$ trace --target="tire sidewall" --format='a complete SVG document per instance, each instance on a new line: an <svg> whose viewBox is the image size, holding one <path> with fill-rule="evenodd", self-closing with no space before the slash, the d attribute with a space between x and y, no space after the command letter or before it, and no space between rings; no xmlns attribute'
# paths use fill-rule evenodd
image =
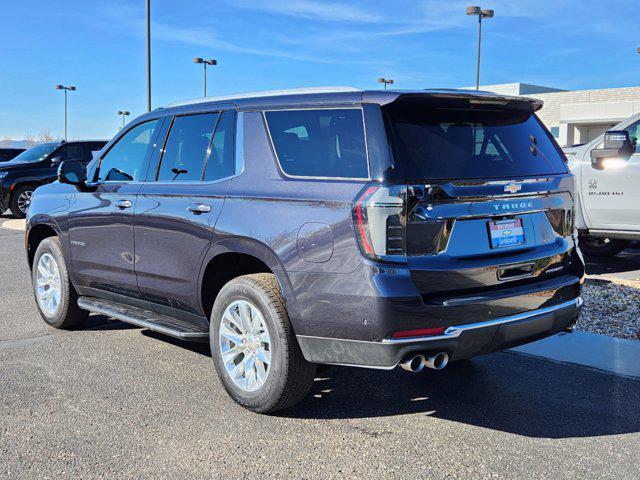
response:
<svg viewBox="0 0 640 480"><path fill-rule="evenodd" d="M69 306L69 284L66 263L57 237L50 237L42 241L38 247L34 256L32 271L32 280L34 296L38 310L44 321L51 326L58 328L64 323ZM56 312L53 316L49 316L41 309L37 299L36 288L37 290L37 268L40 258L47 252L53 257L57 264L60 276L61 286L60 303Z"/></svg>
<svg viewBox="0 0 640 480"><path fill-rule="evenodd" d="M221 290L213 306L210 324L210 340L212 356L215 368L227 392L240 404L252 409L263 409L277 402L285 388L287 372L287 363L284 357L286 334L282 327L280 316L273 306L267 295L260 289L253 285L250 280L239 278L232 281ZM223 314L227 307L236 300L246 300L250 302L260 311L266 324L270 338L271 354L272 363L265 384L259 389L253 392L246 391L236 386L227 373L220 353L219 336L219 329Z"/></svg>

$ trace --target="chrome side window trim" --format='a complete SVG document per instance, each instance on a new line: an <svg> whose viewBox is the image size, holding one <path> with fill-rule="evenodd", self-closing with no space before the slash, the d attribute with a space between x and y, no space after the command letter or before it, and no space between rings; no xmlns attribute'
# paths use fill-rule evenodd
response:
<svg viewBox="0 0 640 480"><path fill-rule="evenodd" d="M236 121L235 144L235 171L233 176L237 176L241 174L244 169L244 146L243 142L244 134L244 112L237 112Z"/></svg>

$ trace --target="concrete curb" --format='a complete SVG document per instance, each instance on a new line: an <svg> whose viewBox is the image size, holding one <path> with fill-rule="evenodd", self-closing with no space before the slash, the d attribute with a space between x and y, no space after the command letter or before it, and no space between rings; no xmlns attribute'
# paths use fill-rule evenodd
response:
<svg viewBox="0 0 640 480"><path fill-rule="evenodd" d="M562 363L567 363L584 366L626 377L640 378L640 341L622 339L598 334L577 331L571 334L560 334L509 350L513 353L543 358Z"/></svg>
<svg viewBox="0 0 640 480"><path fill-rule="evenodd" d="M0 223L0 226L5 229L17 231L23 231L25 230L26 222L24 219L10 219Z"/></svg>

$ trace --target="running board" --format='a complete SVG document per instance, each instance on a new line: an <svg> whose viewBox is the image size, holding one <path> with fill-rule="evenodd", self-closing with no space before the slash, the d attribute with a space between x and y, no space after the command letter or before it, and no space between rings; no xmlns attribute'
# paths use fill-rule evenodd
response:
<svg viewBox="0 0 640 480"><path fill-rule="evenodd" d="M155 312L125 305L111 301L92 297L80 297L78 300L78 306L82 309L114 318L118 320L170 336L184 340L199 341L208 341L209 337L208 328L159 314Z"/></svg>

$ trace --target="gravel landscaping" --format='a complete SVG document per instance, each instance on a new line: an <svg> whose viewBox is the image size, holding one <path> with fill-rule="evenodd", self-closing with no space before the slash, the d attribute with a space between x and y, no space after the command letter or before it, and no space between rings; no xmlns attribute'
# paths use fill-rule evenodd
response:
<svg viewBox="0 0 640 480"><path fill-rule="evenodd" d="M628 339L640 340L640 281L632 281L616 280L612 282L604 280L587 279L584 286L583 295L585 302L580 318L576 325L576 329Z"/></svg>

